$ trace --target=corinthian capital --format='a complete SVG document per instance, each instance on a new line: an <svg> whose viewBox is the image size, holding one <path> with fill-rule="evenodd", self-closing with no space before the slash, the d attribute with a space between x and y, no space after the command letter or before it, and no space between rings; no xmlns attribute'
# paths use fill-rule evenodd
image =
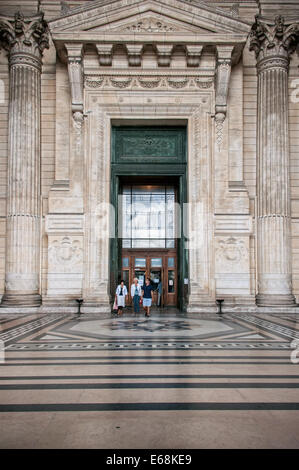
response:
<svg viewBox="0 0 299 470"><path fill-rule="evenodd" d="M285 22L284 18L280 15L275 17L274 22L256 15L255 20L250 33L250 44L249 49L255 51L256 57L259 60L270 57L278 56L288 59L290 54L295 50L299 37L299 20L292 22Z"/></svg>
<svg viewBox="0 0 299 470"><path fill-rule="evenodd" d="M48 33L48 27L43 13L39 13L33 16L25 17L21 12L17 12L14 17L4 16L0 16L0 45L4 47L11 55L15 53L29 53L40 57L45 48L49 48Z"/></svg>

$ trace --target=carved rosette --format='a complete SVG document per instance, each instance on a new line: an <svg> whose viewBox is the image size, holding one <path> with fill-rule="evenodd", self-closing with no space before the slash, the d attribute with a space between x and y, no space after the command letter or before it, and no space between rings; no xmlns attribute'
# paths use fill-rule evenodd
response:
<svg viewBox="0 0 299 470"><path fill-rule="evenodd" d="M258 286L257 303L264 306L281 305L294 305L294 298L292 294L291 268L291 247L290 243L291 223L288 131L288 67L290 54L294 51L298 37L298 23L286 24L282 16L277 16L273 23L257 16L251 31L250 44L250 49L256 52L258 77L257 104L257 248Z"/></svg>
<svg viewBox="0 0 299 470"><path fill-rule="evenodd" d="M49 47L48 32L48 28L43 12L33 16L25 17L21 12L17 12L14 17L0 17L0 43L9 53L9 60L10 66L17 65L26 65L34 67L41 71L41 61L43 50Z"/></svg>

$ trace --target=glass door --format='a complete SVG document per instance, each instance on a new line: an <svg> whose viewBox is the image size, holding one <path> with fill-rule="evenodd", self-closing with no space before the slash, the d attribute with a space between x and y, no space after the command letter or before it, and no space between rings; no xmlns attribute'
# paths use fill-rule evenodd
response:
<svg viewBox="0 0 299 470"><path fill-rule="evenodd" d="M162 280L163 262L163 257L150 256L149 265L150 263L150 277L152 285L154 290L153 295L153 304L156 306L162 306L162 289L161 284ZM160 291L160 296L159 294Z"/></svg>
<svg viewBox="0 0 299 470"><path fill-rule="evenodd" d="M177 275L176 256L171 255L173 256L166 256L165 263L165 270L166 274L165 285L165 294L167 305L175 306L177 303Z"/></svg>

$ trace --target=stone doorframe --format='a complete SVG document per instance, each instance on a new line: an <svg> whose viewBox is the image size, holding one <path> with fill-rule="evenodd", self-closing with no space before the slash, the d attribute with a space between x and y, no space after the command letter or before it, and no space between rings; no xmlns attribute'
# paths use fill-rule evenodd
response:
<svg viewBox="0 0 299 470"><path fill-rule="evenodd" d="M155 91L148 94L147 104L144 105L144 96L134 96L134 105L131 107L131 92L121 93L117 96L86 90L85 103L88 114L86 122L86 133L85 186L89 189L85 197L85 240L84 244L85 266L83 290L84 305L101 308L109 307L109 260L107 255L109 251L109 240L98 238L101 221L97 220L99 205L109 202L110 186L110 160L111 154L110 141L111 121L126 118L139 120L150 119L170 120L177 119L188 120L188 200L193 204L190 214L196 207L202 224L196 225L194 216L189 223L189 229L197 243L197 247L189 252L189 310L197 310L205 305L205 312L208 307L215 308L215 293L213 259L213 171L213 150L210 144L213 140L213 121L211 117L211 108L213 104L213 91L208 91L197 95L198 106L194 106L194 94L181 95L179 107L171 94L161 107L161 96Z"/></svg>
<svg viewBox="0 0 299 470"><path fill-rule="evenodd" d="M235 155L229 145L230 119L225 119L230 67L226 62L222 64L225 70L220 83L214 82L215 68L199 78L194 72L184 71L181 76L156 73L148 73L144 79L140 80L140 72L130 72L129 79L123 76L111 77L111 72L103 72L104 78L94 73L86 73L81 83L77 74L79 61L71 59L68 70L72 86L70 106L73 112L69 122L70 134L69 158L57 147L56 158L56 179L49 195L49 212L46 218L46 232L48 236L48 267L47 290L43 297L43 305L70 304L78 297L83 297L83 311L109 312L109 239L100 236L110 225L110 221L99 213L99 206L109 203L110 187L110 133L112 120L133 120L141 124L153 120L174 124L185 120L188 124L188 153L187 162L189 215L188 226L191 245L188 255L189 275L189 297L187 312L216 312L216 281L221 289L226 289L227 283L238 281L243 297L251 301L249 242L251 231L251 218L248 212L248 196L242 181L243 155L239 150ZM80 55L81 49L68 46L68 50ZM224 269L229 258L230 273ZM58 80L66 79L64 70ZM233 298L235 294L229 294L227 298ZM61 139L58 134L57 141L59 145Z"/></svg>
<svg viewBox="0 0 299 470"><path fill-rule="evenodd" d="M56 167L55 181L50 193L46 229L48 237L48 278L43 303L57 302L59 296L63 302L82 296L84 310L109 312L109 239L99 236L110 223L97 209L110 200L110 136L111 122L116 119L155 120L186 120L188 124L188 189L189 215L188 219L189 239L189 300L187 310L191 312L216 312L216 292L228 292L227 298L231 296L228 285L239 283L234 295L251 298L249 240L251 232L251 218L249 214L249 201L243 178L242 119L235 118L242 115L242 89L235 90L231 116L228 109L230 76L234 74L232 67L238 64L250 27L248 23L230 17L203 5L186 5L178 1L171 8L166 1L162 12L160 3L146 1L142 3L142 18L153 18L172 25L167 34L158 30L152 37L147 30L136 33L131 27L132 20L140 21L139 1L119 13L125 3L120 0L118 6L112 5L104 9L99 2L75 10L67 16L50 22L50 31L61 61L57 64L58 76L57 87L58 101L69 103L69 116L64 109L59 111L69 123L70 141L69 149L65 148L63 126L57 126ZM184 52L185 67L171 68L171 57L178 44ZM141 66L144 47L149 43L155 48L150 68ZM116 65L112 57L120 43L128 63L127 67ZM108 25L120 28L121 35L115 35ZM230 144L229 132L236 138L237 147ZM59 79L64 88L68 82L70 97L59 85ZM237 66L237 74L242 84L242 69ZM231 271L225 270L229 258ZM115 22L114 13L121 18ZM128 8L133 16L128 19Z"/></svg>
<svg viewBox="0 0 299 470"><path fill-rule="evenodd" d="M85 108L88 112L84 124L85 132L84 187L89 189L84 193L84 228L83 230L81 216L75 221L69 216L77 237L81 238L84 257L83 265L83 309L89 307L101 311L110 311L109 293L109 239L101 238L110 222L99 218L99 207L104 203L109 203L110 187L110 160L111 154L110 141L111 121L127 118L143 121L147 119L174 120L188 120L188 199L191 204L190 215L197 209L197 215L189 218L189 230L197 246L189 251L189 311L197 311L201 308L215 310L215 295L213 249L213 147L210 143L214 142L212 112L214 102L213 89L201 92L181 94L179 106L173 94L169 94L161 106L161 95L153 90L147 94L147 104L143 95L134 95L134 105L131 105L131 92L121 92L111 94L85 89ZM57 215L48 214L47 219L47 230L49 238L49 250L51 251L51 240L57 236ZM195 223L198 217L203 222L199 224ZM56 282L54 280L53 295L55 290ZM195 97L198 104L194 107ZM65 272L65 277L72 273ZM46 297L51 297L51 290ZM76 142L83 147L82 142Z"/></svg>

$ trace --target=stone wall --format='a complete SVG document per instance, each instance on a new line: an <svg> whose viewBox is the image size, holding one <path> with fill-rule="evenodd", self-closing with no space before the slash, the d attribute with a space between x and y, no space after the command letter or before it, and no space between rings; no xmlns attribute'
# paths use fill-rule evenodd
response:
<svg viewBox="0 0 299 470"><path fill-rule="evenodd" d="M256 268L256 177L257 75L255 54L249 51L249 41L245 46L241 62L232 68L229 88L227 117L225 124L224 144L227 148L218 161L215 148L215 178L213 183L217 188L215 194L215 237L214 242L216 297L227 297L232 304L244 301L249 305L254 303L257 285ZM59 230L59 218L51 221L52 233L47 233L46 220L50 208L51 213L83 213L83 203L82 188L74 187L74 181L82 169L78 163L80 159L72 149L76 132L72 126L71 97L67 67L57 56L54 44L50 40L50 48L44 52L41 80L41 200L42 204L41 239L41 292L43 296L55 296L55 285L68 274L55 272L55 266L49 277L49 266L54 265L62 252L69 254L69 274L75 272L69 287L69 296L80 296L85 288L83 281L84 262L81 253L84 242L82 220L70 220L68 233L61 234ZM297 53L291 55L289 75L289 126L292 233L292 256L293 292L299 301L299 162L298 158L299 142L299 102L294 99L295 81L298 77L299 58ZM0 293L4 293L7 174L8 136L8 76L7 53L2 49L0 53L0 74L1 84L4 88L4 100L0 101ZM291 0L282 2L265 0L221 1L206 0L207 5L223 8L233 16L253 22L255 14L259 12L267 16L274 16L279 13L299 16L299 6L297 0ZM21 3L25 16L37 12L38 2L45 13L45 19L50 20L59 16L61 9L60 0L44 0L40 2L28 0ZM103 99L106 103L105 113L110 113L109 107L115 105L124 95L115 92L104 94ZM99 60L97 54L87 48L84 60L87 68L96 70ZM0 5L0 13L12 14L20 8L18 0L7 0L5 7ZM115 68L123 68L127 60L127 54L120 49L113 59ZM182 116L187 103L183 99L181 109L173 107L173 117ZM172 66L182 67L184 57L179 54L173 58ZM155 55L148 52L145 58L148 69L156 60ZM64 2L70 8L86 4L86 2L73 0ZM128 108L120 105L118 116L125 116ZM209 63L209 54L202 56L202 64ZM144 109L144 117L150 111L152 105ZM66 206L58 207L61 201L67 201ZM155 100L155 94L151 98L147 92L146 98ZM165 95L165 106L169 103ZM76 264L75 271L70 263ZM166 115L169 119L171 115L167 111Z"/></svg>

